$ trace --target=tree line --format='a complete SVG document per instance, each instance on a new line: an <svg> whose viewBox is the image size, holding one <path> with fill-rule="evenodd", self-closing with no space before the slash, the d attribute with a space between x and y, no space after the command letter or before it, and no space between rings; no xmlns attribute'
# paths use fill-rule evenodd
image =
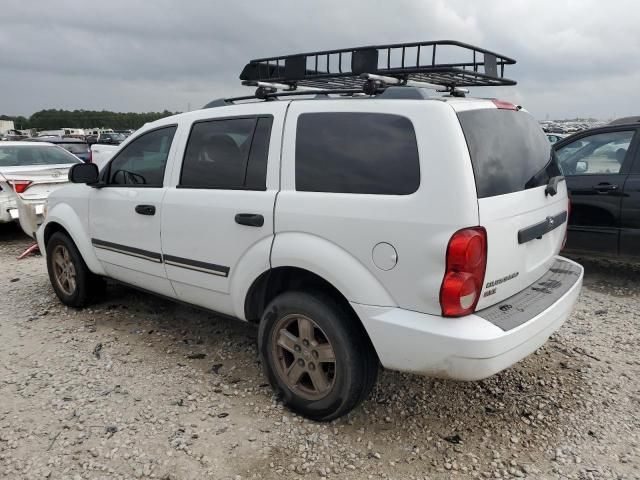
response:
<svg viewBox="0 0 640 480"><path fill-rule="evenodd" d="M124 129L137 129L146 123L175 114L166 110L162 112L149 112L145 113L100 111L80 110L65 110L49 109L36 112L29 117L0 115L0 120L13 120L16 129L27 129L50 130L62 128L101 128Z"/></svg>

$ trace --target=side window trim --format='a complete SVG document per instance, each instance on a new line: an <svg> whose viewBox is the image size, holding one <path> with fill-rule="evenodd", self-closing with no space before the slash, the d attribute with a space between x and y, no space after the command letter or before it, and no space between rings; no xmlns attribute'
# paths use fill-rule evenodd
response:
<svg viewBox="0 0 640 480"><path fill-rule="evenodd" d="M166 176L166 168L171 156L171 151L174 146L175 136L178 130L178 125L176 122L171 124L163 125L140 133L126 143L123 148L118 151L115 156L110 159L100 173L99 178L100 182L102 182L101 188L164 188L164 179ZM146 135L170 127L176 128L167 156L167 160L165 164L163 176L163 183L159 185L131 184L132 185L122 184L111 184L107 182L110 177L112 163L132 144Z"/></svg>
<svg viewBox="0 0 640 480"><path fill-rule="evenodd" d="M252 157L252 151L257 130L259 120L263 118L270 119L271 123L269 131L269 137L270 137L274 116L271 114L257 114L255 115L244 115L206 118L193 121L190 127L180 164L180 172L178 176L178 182L175 188L180 189L211 190L239 190L262 191L266 191L266 188L251 188L247 187L247 174ZM189 145L193 132L195 126L202 123L208 123L220 121L227 121L230 120L254 120L253 130L251 134L251 141L244 168L244 180L242 186L219 186L191 185L183 184L182 181L185 164L185 160ZM268 143L267 152L269 147Z"/></svg>
<svg viewBox="0 0 640 480"><path fill-rule="evenodd" d="M632 172L632 167L634 167L634 158L640 157L640 130L637 127L626 125L600 129L595 132L585 132L560 147L560 149L577 141L586 139L593 136L619 132L632 132L628 150L624 161L620 169L617 173L581 174L573 174L568 176L577 177L596 175L627 175ZM636 162L635 169L640 174L640 158Z"/></svg>

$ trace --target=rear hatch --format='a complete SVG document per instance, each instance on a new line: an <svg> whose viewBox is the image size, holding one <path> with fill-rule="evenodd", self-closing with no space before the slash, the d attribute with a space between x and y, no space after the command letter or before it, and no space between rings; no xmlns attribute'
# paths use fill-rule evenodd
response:
<svg viewBox="0 0 640 480"><path fill-rule="evenodd" d="M551 145L535 119L528 113L497 101L502 108L484 108L459 110L458 115L469 149L476 183L480 224L487 232L487 264L483 287L476 311L495 304L519 292L537 281L552 267L555 257L561 249L566 232L568 209L568 199L565 180L559 180L554 193L546 190L551 180L561 174L551 150Z"/></svg>

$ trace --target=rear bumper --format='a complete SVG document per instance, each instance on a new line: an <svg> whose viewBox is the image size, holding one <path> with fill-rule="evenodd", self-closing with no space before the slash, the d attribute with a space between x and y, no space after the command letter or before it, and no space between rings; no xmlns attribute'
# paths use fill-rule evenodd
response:
<svg viewBox="0 0 640 480"><path fill-rule="evenodd" d="M14 200L9 197L4 195L0 195L0 223L6 223L10 222L14 219L10 211L16 209L16 205Z"/></svg>
<svg viewBox="0 0 640 480"><path fill-rule="evenodd" d="M36 214L41 220L44 215L44 208L46 204L47 200L43 198L43 200L24 201L25 204L31 207L33 207ZM7 209L7 213L9 216L9 220L18 220L19 216L19 212L14 202L12 206Z"/></svg>
<svg viewBox="0 0 640 480"><path fill-rule="evenodd" d="M416 373L431 376L461 380L479 380L506 369L538 349L568 318L579 296L583 277L583 269L577 263L564 259L579 267L578 279L568 291L546 309L515 328L505 331L492 323L476 315L457 318L449 318L390 307L379 307L351 303L354 309L361 319L385 368Z"/></svg>

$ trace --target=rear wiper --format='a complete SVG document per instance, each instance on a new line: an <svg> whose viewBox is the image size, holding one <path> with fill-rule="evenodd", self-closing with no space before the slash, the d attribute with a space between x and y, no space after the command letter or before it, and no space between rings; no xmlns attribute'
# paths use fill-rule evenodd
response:
<svg viewBox="0 0 640 480"><path fill-rule="evenodd" d="M557 175L559 176L554 176L550 178L545 189L545 196L555 196L557 193L557 187L559 182L564 180L566 178L562 175Z"/></svg>

